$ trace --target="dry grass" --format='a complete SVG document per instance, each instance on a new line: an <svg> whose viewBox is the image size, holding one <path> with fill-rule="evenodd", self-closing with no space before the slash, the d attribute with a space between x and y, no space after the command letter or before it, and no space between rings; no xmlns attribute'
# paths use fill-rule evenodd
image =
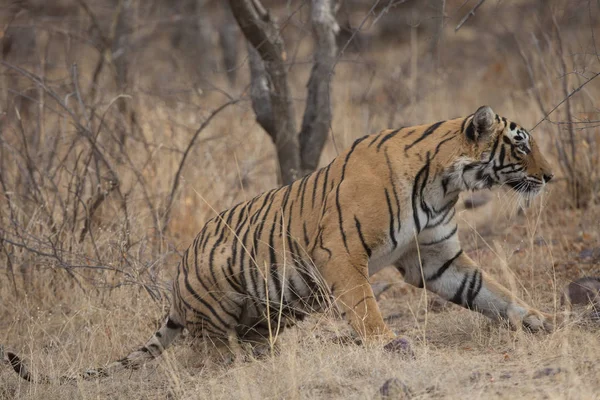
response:
<svg viewBox="0 0 600 400"><path fill-rule="evenodd" d="M158 61L169 43L160 40L137 54L132 104L148 147L133 139L127 144L131 162L113 160L127 198L130 247L122 250L123 216L117 197L110 195L94 217L93 240L76 243L83 222L81 216L72 232L63 233L60 240L75 261L90 260L90 264L118 267L118 271L66 269L51 258L38 257L16 246L8 245L0 272L0 343L24 356L32 369L53 376L74 373L115 360L145 341L158 326L169 304L165 296L154 300L145 288L164 295L179 255L215 209L221 210L276 185L274 154L269 138L257 125L247 100L220 113L202 134L189 159L165 235L156 235L153 213L148 209L143 187L158 213L164 206L182 153L192 134L209 113L227 100L217 92L190 90L184 67ZM9 368L0 368L0 399L137 398L217 399L306 398L341 399L375 397L385 380L396 377L409 387L415 398L600 398L600 347L598 326L573 319L551 335L512 331L464 309L432 301L432 296L404 284L396 272L389 268L373 279L396 282L379 300L387 323L413 343L414 360L384 353L381 349L334 343L333 338L349 334L347 325L329 316L316 315L279 336L280 349L276 356L224 366L207 361L202 346L192 347L187 339L180 340L159 359L134 372L126 371L104 380L65 385L32 385L20 380ZM497 112L530 127L542 118L539 101L549 107L564 97L559 61L543 58L530 40L513 38L519 24L535 23L519 12L523 2L481 9L474 22L443 38L443 68L436 74L409 44L378 43L349 62L341 62L335 72L333 133L322 157L323 165L358 136L388 127L434 121L470 113L483 103L491 104ZM513 193L494 191L494 200L478 210L459 212L462 243L469 254L487 270L530 303L546 311L560 311L560 290L569 280L585 275L600 275L599 260L591 256L600 246L600 207L592 201L586 209L573 209L562 169L557 180L524 214L518 214ZM22 225L19 231L44 239L40 243L26 236L28 245L44 251L46 238L52 239L43 210L28 203L18 204L16 220L12 220L3 196L0 220L5 237L15 221ZM595 100L600 94L600 81L594 81L572 101L572 114L600 121ZM62 137L57 154L64 153L75 133L71 125L48 113L38 157L44 159L44 142L56 134ZM589 26L567 20L561 31L566 48L590 51ZM557 161L555 141L562 131L545 122L533 133L547 153ZM578 152L579 160L593 160L600 142L597 131L590 131ZM300 99L310 66L299 64L292 69L291 85ZM82 49L78 61L83 88L89 81L94 59ZM105 110L115 94L108 77L104 76L97 104ZM569 68L600 69L596 57L571 57ZM511 40L518 40L537 73L532 87L527 67ZM48 80L65 78L64 60L57 55L54 67L47 70ZM4 172L16 189L22 170L2 160ZM15 130L6 129L2 142L21 149ZM298 60L308 60L311 45L305 40L299 44ZM248 78L244 67L238 85L231 93L241 93ZM227 87L221 73L211 82L217 87ZM425 49L428 37L416 37L420 46ZM562 107L552 121L565 119ZM87 185L84 200L92 195L94 188ZM580 161L597 174L592 162ZM64 179L58 192L69 191ZM4 260L10 255L12 273ZM136 173L143 175L145 184L139 183ZM72 168L59 171L67 178ZM100 137L108 147L111 137ZM572 89L580 81L572 76Z"/></svg>

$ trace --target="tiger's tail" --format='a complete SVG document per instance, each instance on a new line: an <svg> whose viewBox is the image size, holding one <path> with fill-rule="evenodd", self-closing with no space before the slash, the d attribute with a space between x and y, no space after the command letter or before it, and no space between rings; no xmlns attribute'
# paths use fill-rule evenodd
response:
<svg viewBox="0 0 600 400"><path fill-rule="evenodd" d="M76 376L62 376L58 378L53 378L44 375L40 376L33 376L28 369L19 356L11 352L6 352L3 356L1 345L0 348L0 357L11 366L16 373L22 378L32 383L47 383L56 382L60 383L73 382L81 379L88 380L109 376L122 369L135 369L147 362L160 356L165 349L182 333L184 327L169 317L159 330L157 330L148 342L142 347L132 352L125 357L110 364L104 367L88 370Z"/></svg>

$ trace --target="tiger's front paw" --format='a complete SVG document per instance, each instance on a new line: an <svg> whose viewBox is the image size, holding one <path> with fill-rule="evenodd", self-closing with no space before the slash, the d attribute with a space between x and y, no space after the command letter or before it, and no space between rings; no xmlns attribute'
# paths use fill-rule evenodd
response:
<svg viewBox="0 0 600 400"><path fill-rule="evenodd" d="M523 328L533 332L545 331L546 332L551 332L555 329L557 325L560 325L560 318L557 316L555 316L532 309L525 315L522 320L522 324Z"/></svg>

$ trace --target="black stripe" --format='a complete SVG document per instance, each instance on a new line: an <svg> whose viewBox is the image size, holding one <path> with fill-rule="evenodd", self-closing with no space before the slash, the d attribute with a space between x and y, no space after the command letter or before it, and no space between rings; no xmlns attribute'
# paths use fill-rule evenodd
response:
<svg viewBox="0 0 600 400"><path fill-rule="evenodd" d="M306 222L303 222L303 234L305 245L307 247L310 242L308 235L306 226Z"/></svg>
<svg viewBox="0 0 600 400"><path fill-rule="evenodd" d="M488 162L492 161L495 155L500 139L500 136L502 135L498 135L495 140L489 157Z"/></svg>
<svg viewBox="0 0 600 400"><path fill-rule="evenodd" d="M352 309L355 310L356 308L357 307L364 302L370 299L375 299L375 297L373 296L366 296L364 297L354 305Z"/></svg>
<svg viewBox="0 0 600 400"><path fill-rule="evenodd" d="M455 235L459 226L455 225L454 229L449 233L441 238L432 242L430 242L419 244L422 246L429 246L438 244L449 239Z"/></svg>
<svg viewBox="0 0 600 400"><path fill-rule="evenodd" d="M444 177L442 180L442 185L444 197L447 194L449 181L451 179L448 177Z"/></svg>
<svg viewBox="0 0 600 400"><path fill-rule="evenodd" d="M444 214L444 216L446 215L448 210L453 207L455 206L458 201L459 198L458 195L452 198L438 210L433 207L431 208L436 218L440 216L439 214Z"/></svg>
<svg viewBox="0 0 600 400"><path fill-rule="evenodd" d="M346 167L349 159L352 154L357 146L359 144L367 138L369 136L363 136L355 141L349 151L345 158L344 163L342 167L342 170L341 181L343 181L345 174Z"/></svg>
<svg viewBox="0 0 600 400"><path fill-rule="evenodd" d="M321 232L320 231L318 235L319 246L320 248L321 249L328 253L328 261L331 259L332 255L332 253L330 249L325 247L323 243L323 237Z"/></svg>
<svg viewBox="0 0 600 400"><path fill-rule="evenodd" d="M455 260L462 255L463 251L462 248L455 256L445 262L433 275L425 279L429 282L432 282L436 280L441 278L442 276Z"/></svg>
<svg viewBox="0 0 600 400"><path fill-rule="evenodd" d="M512 157L517 160L521 159L520 158L517 154L515 150L516 150L516 147L515 146L511 146L510 150L511 152Z"/></svg>
<svg viewBox="0 0 600 400"><path fill-rule="evenodd" d="M307 184L308 176L306 176L301 180L299 189L300 195L300 214L302 217L304 205L304 200L306 189Z"/></svg>
<svg viewBox="0 0 600 400"><path fill-rule="evenodd" d="M338 214L338 221L340 232L342 236L344 246L347 252L349 253L349 249L348 247L346 235L343 227L343 223L342 210L339 199L340 186L338 184L338 187L336 193L336 207Z"/></svg>
<svg viewBox="0 0 600 400"><path fill-rule="evenodd" d="M505 145L502 145L500 151L500 153L498 159L499 164L498 168L500 169L504 166L505 152ZM495 168L496 170L496 167Z"/></svg>
<svg viewBox="0 0 600 400"><path fill-rule="evenodd" d="M218 282L214 269L214 255L216 250L219 246L223 240L225 229L222 229L217 239L214 243L209 253L209 270L213 279L214 284L218 286ZM222 220L222 217L219 218ZM197 260L197 256L196 254L196 258Z"/></svg>
<svg viewBox="0 0 600 400"><path fill-rule="evenodd" d="M397 246L397 241L395 237L395 233L394 229L395 223L395 218L392 207L389 195L388 190L389 189L385 188L385 195L388 208L388 210L390 217L390 225L389 230L390 238L393 244L393 246L394 250Z"/></svg>
<svg viewBox="0 0 600 400"><path fill-rule="evenodd" d="M254 260L257 265L252 270L256 275L262 266L263 265L259 265L258 256L259 241L262 235L267 216L272 206L273 202L269 202L265 212L262 214L261 221L257 228L254 230L253 237L253 245L252 252L254 256ZM257 296L261 299L266 299L266 291L268 288L268 279L266 276L264 277L267 281L267 285L265 285L264 279L256 279L257 284L256 286L257 292ZM263 295L260 294L260 287L263 286ZM261 277L263 276L261 272Z"/></svg>
<svg viewBox="0 0 600 400"><path fill-rule="evenodd" d="M366 252L368 257L370 258L372 253L371 249L370 248L366 242L361 230L361 225L357 217L355 216L354 215L355 225L360 239L363 247Z"/></svg>
<svg viewBox="0 0 600 400"><path fill-rule="evenodd" d="M455 208L451 208L447 211L447 215L442 219L441 224L442 225L444 225L448 223L454 218L456 211L456 209Z"/></svg>
<svg viewBox="0 0 600 400"><path fill-rule="evenodd" d="M230 326L222 319L211 305L200 297L200 296L192 287L189 283L188 277L186 273L184 273L184 280L185 288L192 296L196 300L200 303L212 314L214 318L212 318L202 312L189 304L180 296L180 300L185 304L188 309L194 313L194 315L199 316L204 319L209 323L214 326L215 329L225 332L230 329ZM214 320L220 321L218 322L222 324L222 328L213 323Z"/></svg>
<svg viewBox="0 0 600 400"><path fill-rule="evenodd" d="M180 324L176 322L171 318L169 317L166 322L166 326L168 329L175 330L180 330L184 328L183 325Z"/></svg>
<svg viewBox="0 0 600 400"><path fill-rule="evenodd" d="M244 223L245 223L248 218L250 213L249 210L249 205L247 202L240 213L240 216L235 226L236 233L237 235L238 229Z"/></svg>
<svg viewBox="0 0 600 400"><path fill-rule="evenodd" d="M456 138L456 136L454 136L445 139L439 142L432 157L432 160L437 155L442 145L447 142Z"/></svg>
<svg viewBox="0 0 600 400"><path fill-rule="evenodd" d="M325 196L327 192L326 188L327 186L329 171L331 164L331 162L325 169L325 176L322 189L322 197L321 202L323 202L325 198Z"/></svg>
<svg viewBox="0 0 600 400"><path fill-rule="evenodd" d="M252 298L256 297L256 285L254 276L252 270L254 266L251 264L248 269L248 274L250 279L249 283L246 279L245 266L244 258L245 259L246 254L252 262L249 252L248 246L246 241L250 232L250 224L248 223L244 234L241 239L242 248L240 250L240 260L239 265L240 269L241 277L243 281L243 285L248 293ZM250 283L252 286L251 288Z"/></svg>
<svg viewBox="0 0 600 400"><path fill-rule="evenodd" d="M373 135L373 139L369 142L368 147L372 147L370 146L373 145L377 140L380 136L382 132L380 132L378 133Z"/></svg>
<svg viewBox="0 0 600 400"><path fill-rule="evenodd" d="M209 239L211 236L211 234L208 234L208 227L212 220L211 220L207 222L207 223L203 228L201 233L201 237L199 241L197 243L196 241L196 246L194 247L194 251L199 251L200 248L204 247L206 243Z"/></svg>
<svg viewBox="0 0 600 400"><path fill-rule="evenodd" d="M399 128L397 129L392 131L384 136L377 146L377 151L379 151L384 143L398 134L403 128Z"/></svg>
<svg viewBox="0 0 600 400"><path fill-rule="evenodd" d="M316 173L313 186L313 190L311 198L311 208L314 209L315 199L317 190L318 182L320 176L323 171L323 168L322 168Z"/></svg>
<svg viewBox="0 0 600 400"><path fill-rule="evenodd" d="M473 277L470 283L469 288L467 293L466 306L469 309L473 309L473 303L480 290L482 286L482 278L483 280L482 273L478 270L474 270Z"/></svg>
<svg viewBox="0 0 600 400"><path fill-rule="evenodd" d="M388 154L387 149L384 150L387 166L388 166L390 183L391 187L392 187L397 209L398 226L397 230L400 231L401 227L400 202L399 196L396 188L397 184L396 179L396 175L393 170L390 159Z"/></svg>
<svg viewBox="0 0 600 400"><path fill-rule="evenodd" d="M449 130L441 137L444 138L449 135L452 134L456 135L459 131L455 131ZM456 137L455 135L454 137Z"/></svg>
<svg viewBox="0 0 600 400"><path fill-rule="evenodd" d="M453 297L449 300L452 302L459 305L462 305L462 294L464 290L467 283L468 278L468 274L465 274L460 286Z"/></svg>
<svg viewBox="0 0 600 400"><path fill-rule="evenodd" d="M282 211L284 214L285 216L287 204L289 200L292 189L290 184L290 186L286 187L286 192L283 199L281 206Z"/></svg>
<svg viewBox="0 0 600 400"><path fill-rule="evenodd" d="M22 378L30 382L34 382L34 381L30 373L29 373L19 357L15 354L11 352L7 352L6 355L11 366L16 373Z"/></svg>
<svg viewBox="0 0 600 400"><path fill-rule="evenodd" d="M426 169L428 169L428 164L421 168L417 174L414 181L413 186L412 200L413 216L414 221L417 233L421 233L421 225L418 214L419 211L418 204L419 184L422 174L424 174Z"/></svg>
<svg viewBox="0 0 600 400"><path fill-rule="evenodd" d="M417 202L427 217L427 222L422 226L427 226L427 224L431 215L431 211L425 200L425 196L422 195L425 190L425 185L427 185L427 181L429 178L429 171L430 161L429 152L427 152L427 160L425 161L425 165L421 169L415 178L413 190L412 200L413 206L413 216L417 229L417 233L421 233L421 221L419 221L419 212L417 208Z"/></svg>
<svg viewBox="0 0 600 400"><path fill-rule="evenodd" d="M215 290L212 290L204 281L201 276L197 261L198 259L196 252L194 259L194 265L196 277L198 281L204 289L208 294L223 311L225 313L230 316L233 320L237 320L238 315L232 313L226 309L222 301L219 300L215 295ZM216 281L215 281L214 287L220 288L219 287ZM216 279L213 274L213 279L217 280ZM200 300L199 295L198 298ZM187 279L187 273L186 276Z"/></svg>
<svg viewBox="0 0 600 400"><path fill-rule="evenodd" d="M288 214L288 219L286 229L287 230L283 233L286 237L286 239L288 247L288 250L293 260L294 256L294 245L293 247L294 242L292 239L291 229L292 219L292 212L290 211ZM291 210L294 202L293 199L290 205L290 210Z"/></svg>
<svg viewBox="0 0 600 400"><path fill-rule="evenodd" d="M409 145L405 146L405 151L407 151L415 145L423 140L434 132L439 126L445 122L446 121L440 121L428 127L424 132L419 138Z"/></svg>
<svg viewBox="0 0 600 400"><path fill-rule="evenodd" d="M163 349L162 349L160 345L155 343L152 343L147 346L145 346L149 351L150 355L154 358L161 353Z"/></svg>
<svg viewBox="0 0 600 400"><path fill-rule="evenodd" d="M276 211L272 223L272 225L269 237L269 242L270 264L270 271L271 277L274 283L275 289L275 294L277 299L279 299L281 291L281 285L277 268L277 257L275 249L274 238L275 226L276 228L278 214Z"/></svg>
<svg viewBox="0 0 600 400"><path fill-rule="evenodd" d="M318 289L318 285L317 283L310 273L309 269L311 264L304 262L302 257L300 254L300 250L297 246L295 241L293 247L295 249L295 253L300 257L300 262L296 269L309 292L308 297Z"/></svg>
<svg viewBox="0 0 600 400"><path fill-rule="evenodd" d="M197 322L192 321L188 322L189 327L190 326L200 326L200 330L210 336L215 337L220 337L225 338L226 336L226 332L221 330L216 330L212 329L206 324L207 320L202 319L201 321Z"/></svg>
<svg viewBox="0 0 600 400"><path fill-rule="evenodd" d="M341 207L339 198L340 188L343 182L348 161L358 144L360 144L368 136L364 136L364 137L357 139L353 144L351 148L345 158L342 170L340 182L337 187L336 196L336 205L338 213L338 217L339 227L342 237L345 249L349 253L346 235L344 231L343 224L342 208Z"/></svg>
<svg viewBox="0 0 600 400"><path fill-rule="evenodd" d="M254 224L258 219L267 203L273 195L273 191L269 191L265 195L260 207L255 211L250 219L250 224ZM270 206L271 202L269 205Z"/></svg>
<svg viewBox="0 0 600 400"><path fill-rule="evenodd" d="M227 260L227 273L224 274L226 280L229 285L230 285L232 289L239 293L243 293L243 289L240 282L235 276L236 275L233 270L233 268L232 257L228 257Z"/></svg>

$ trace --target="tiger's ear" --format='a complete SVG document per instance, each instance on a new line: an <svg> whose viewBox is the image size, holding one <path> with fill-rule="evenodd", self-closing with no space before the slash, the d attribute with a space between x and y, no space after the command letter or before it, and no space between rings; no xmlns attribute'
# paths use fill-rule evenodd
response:
<svg viewBox="0 0 600 400"><path fill-rule="evenodd" d="M496 115L490 106L481 106L475 113L471 122L467 127L465 133L468 138L473 141L485 141L489 139L496 130Z"/></svg>

